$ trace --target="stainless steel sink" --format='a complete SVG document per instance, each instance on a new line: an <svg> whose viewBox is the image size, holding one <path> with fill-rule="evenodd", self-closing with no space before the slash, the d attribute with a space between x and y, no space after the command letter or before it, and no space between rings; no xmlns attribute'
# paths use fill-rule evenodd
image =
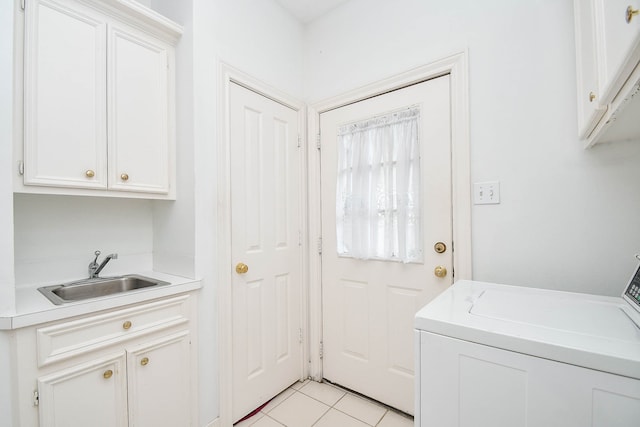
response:
<svg viewBox="0 0 640 427"><path fill-rule="evenodd" d="M73 302L96 298L153 287L168 285L170 283L137 275L125 275L116 277L87 279L64 284L41 287L37 289L52 302L57 305Z"/></svg>

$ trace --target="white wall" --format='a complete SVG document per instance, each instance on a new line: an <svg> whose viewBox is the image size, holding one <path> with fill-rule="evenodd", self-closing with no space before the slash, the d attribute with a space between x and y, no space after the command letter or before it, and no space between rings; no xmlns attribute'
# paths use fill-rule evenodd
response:
<svg viewBox="0 0 640 427"><path fill-rule="evenodd" d="M177 2L170 0L150 0L152 8L184 26L184 33L178 47L177 106L179 187L177 201L172 204L157 204L154 208L154 269L175 268L176 261L187 269L190 247L195 261L193 274L202 280L198 323L199 335L199 425L207 425L219 415L217 324L217 311L216 288L228 284L217 283L216 257L217 189L217 127L216 120L218 97L218 61L223 61L263 81L295 96L302 97L302 26L290 16L273 0L192 0Z"/></svg>
<svg viewBox="0 0 640 427"><path fill-rule="evenodd" d="M640 252L640 190L640 142L622 143L585 150L577 139L575 69L572 0L542 0L532 1L494 0L487 1L461 0L454 2L435 0L352 0L309 25L306 36L305 55L306 99L317 101L429 62L468 48L470 81L471 174L474 182L497 180L501 182L501 205L472 206L474 279L530 286L619 296L636 263L633 254Z"/></svg>
<svg viewBox="0 0 640 427"><path fill-rule="evenodd" d="M88 265L94 258L94 252L99 249L102 253L98 262L111 253L118 253L118 259L111 260L100 274L104 275L125 274L135 271L147 271L152 269L152 215L151 202L146 200L118 199L91 197L57 196L16 194L14 199L15 219L15 267L16 287L74 280L88 277Z"/></svg>

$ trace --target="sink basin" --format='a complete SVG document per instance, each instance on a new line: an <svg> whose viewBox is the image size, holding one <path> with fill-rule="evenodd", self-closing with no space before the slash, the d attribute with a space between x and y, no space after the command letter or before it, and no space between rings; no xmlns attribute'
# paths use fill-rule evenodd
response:
<svg viewBox="0 0 640 427"><path fill-rule="evenodd" d="M38 288L40 292L56 305L96 298L153 287L168 285L170 283L137 275L125 275L116 277L88 279L68 283L60 285L47 286Z"/></svg>

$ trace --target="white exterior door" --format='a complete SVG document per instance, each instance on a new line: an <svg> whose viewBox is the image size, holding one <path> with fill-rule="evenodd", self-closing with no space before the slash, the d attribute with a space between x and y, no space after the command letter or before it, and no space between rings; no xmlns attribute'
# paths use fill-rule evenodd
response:
<svg viewBox="0 0 640 427"><path fill-rule="evenodd" d="M232 417L236 421L276 395L301 377L302 361L301 328L301 222L300 218L301 156L298 144L298 116L296 111L234 83L230 83L231 207L232 284L233 378Z"/></svg>
<svg viewBox="0 0 640 427"><path fill-rule="evenodd" d="M450 79L447 75L320 114L321 144L322 203L322 299L323 329L323 378L359 392L408 413L413 413L414 362L413 357L413 318L417 310L427 303L452 283L452 220ZM337 255L336 215L337 130L339 126L355 122L414 105L420 106L419 141L421 164L421 196L423 261L408 263L374 260L361 260ZM447 269L445 277L436 277L434 272L437 267ZM447 248L439 254L433 246L440 241Z"/></svg>

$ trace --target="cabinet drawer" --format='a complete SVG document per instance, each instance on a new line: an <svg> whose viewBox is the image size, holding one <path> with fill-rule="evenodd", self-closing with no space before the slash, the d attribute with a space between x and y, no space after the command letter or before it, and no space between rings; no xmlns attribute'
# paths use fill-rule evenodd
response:
<svg viewBox="0 0 640 427"><path fill-rule="evenodd" d="M36 329L38 366L43 366L133 338L189 322L189 296L185 295L164 300L67 322Z"/></svg>

